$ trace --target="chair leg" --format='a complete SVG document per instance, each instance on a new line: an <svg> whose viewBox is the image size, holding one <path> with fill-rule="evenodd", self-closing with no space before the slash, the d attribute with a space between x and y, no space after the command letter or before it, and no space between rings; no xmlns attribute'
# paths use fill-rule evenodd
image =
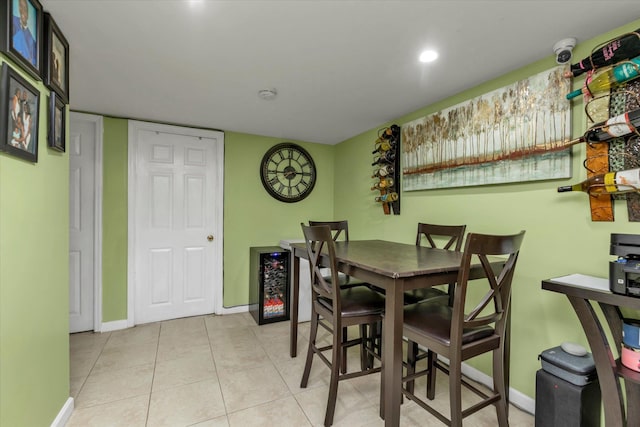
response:
<svg viewBox="0 0 640 427"><path fill-rule="evenodd" d="M382 342L383 326L381 321L379 321L375 323L376 345L375 349L376 347L377 355L382 358Z"/></svg>
<svg viewBox="0 0 640 427"><path fill-rule="evenodd" d="M313 357L314 352L313 347L315 345L316 341L318 326L319 316L317 313L313 313L311 317L310 334L306 360L303 374L300 386L302 388L306 388L308 383Z"/></svg>
<svg viewBox="0 0 640 427"><path fill-rule="evenodd" d="M368 367L373 369L374 365L374 358L373 353L374 353L381 357L381 322L375 322L368 325L369 331L369 339L368 343L370 351L368 355Z"/></svg>
<svg viewBox="0 0 640 427"><path fill-rule="evenodd" d="M449 372L449 391L450 397L451 427L462 427L462 413L461 390L462 385L461 380L461 360L458 358L452 357L450 361Z"/></svg>
<svg viewBox="0 0 640 427"><path fill-rule="evenodd" d="M501 347L493 351L493 367L494 389L500 396L500 400L495 403L498 422L499 427L508 427L508 409L506 396L505 373L506 368L504 362L502 347Z"/></svg>
<svg viewBox="0 0 640 427"><path fill-rule="evenodd" d="M384 392L385 386L384 388L385 383L384 378L384 362L383 360L382 367L380 374L380 386L379 409L379 414L380 418L384 420L385 419Z"/></svg>
<svg viewBox="0 0 640 427"><path fill-rule="evenodd" d="M426 395L429 400L433 400L435 396L436 376L437 370L436 366L437 358L437 354L430 350L428 350L427 357L428 368L427 379L427 386Z"/></svg>
<svg viewBox="0 0 640 427"><path fill-rule="evenodd" d="M417 353L418 353L418 343L409 340L407 346L407 376L411 375L415 373ZM415 389L415 380L410 380L406 382L406 389L408 392L413 394Z"/></svg>
<svg viewBox="0 0 640 427"><path fill-rule="evenodd" d="M342 333L339 333L336 328L333 339L331 374L328 398L324 424L327 427L332 425L335 411L340 371L342 364L342 346L343 338ZM346 328L343 328L342 331L343 333Z"/></svg>
<svg viewBox="0 0 640 427"><path fill-rule="evenodd" d="M348 347L347 349L346 345L341 346L342 350L341 367L341 371L343 374L347 372L347 353ZM348 338L348 328L343 326L342 331L342 344L347 344Z"/></svg>
<svg viewBox="0 0 640 427"><path fill-rule="evenodd" d="M367 350L368 341L367 338L368 334L367 329L367 325L363 324L359 325L360 333L360 365L361 371L365 371L365 370L369 369L369 356Z"/></svg>
<svg viewBox="0 0 640 427"><path fill-rule="evenodd" d="M448 305L451 307L453 307L454 303L455 293L454 295L455 289L455 283L449 283L448 286L447 291L449 299L448 300Z"/></svg>

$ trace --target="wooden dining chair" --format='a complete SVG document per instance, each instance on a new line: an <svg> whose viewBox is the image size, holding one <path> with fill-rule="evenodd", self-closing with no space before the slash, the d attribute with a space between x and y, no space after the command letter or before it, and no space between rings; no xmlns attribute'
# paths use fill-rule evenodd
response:
<svg viewBox="0 0 640 427"><path fill-rule="evenodd" d="M507 391L506 380L509 367L505 365L505 347L508 342L508 323L514 273L525 231L516 234L505 236L469 233L466 239L461 267L458 275L453 307L429 300L404 307L403 334L412 342L417 343L449 359L448 369L437 360L433 366L428 365L426 370L405 376L402 382L411 382L435 367L449 374L450 418L446 416L404 387L402 393L447 425L459 427L465 417L491 404L496 407L498 425L502 427L508 426L507 413ZM462 377L461 370L462 362L488 352L493 352L493 391L487 393L481 390ZM467 387L483 400L462 410L461 386ZM501 256L506 257L503 267L494 271L489 256ZM483 275L470 277L472 258L480 262ZM478 298L471 298L483 283L488 290ZM474 287L474 293L467 292L469 285Z"/></svg>
<svg viewBox="0 0 640 427"><path fill-rule="evenodd" d="M308 220L309 226L319 226L324 225L330 228L333 241L349 241L349 235L348 220L327 221ZM370 284L340 272L338 272L340 287L344 289L348 287L359 286L366 286L372 288ZM375 324L368 327L368 334L370 338L375 340L376 344L376 348L381 348L381 328L379 324ZM341 369L342 373L346 373L347 369L347 354L348 346L344 345L343 350L342 366ZM343 338L346 344L348 340L348 331L345 326L343 333ZM320 271L325 277L328 273L328 269L324 268ZM367 363L372 363L373 361L370 356Z"/></svg>
<svg viewBox="0 0 640 427"><path fill-rule="evenodd" d="M330 228L332 235L332 239L335 241L343 240L348 242L349 238L348 220L331 221L322 221L308 220L310 226L326 225Z"/></svg>
<svg viewBox="0 0 640 427"><path fill-rule="evenodd" d="M306 361L300 387L306 389L314 355L318 356L331 370L328 399L324 425L329 426L333 421L339 381L364 375L380 372L381 368L365 362L366 355L375 356L365 330L367 325L381 322L385 303L384 296L366 286L356 286L345 288L336 287L333 278L339 277L335 253L335 246L330 227L326 225L316 226L308 226L301 224L307 249L311 273L312 306L311 323ZM341 373L342 360L346 353L342 350L355 343L361 345L361 370L348 373ZM319 325L332 333L332 344L319 347L316 340ZM361 330L360 338L356 340L343 340L344 328L349 326L359 326ZM323 251L329 258L328 263L321 264L321 255ZM328 267L329 275L321 273L322 267ZM322 353L331 350L331 360Z"/></svg>
<svg viewBox="0 0 640 427"><path fill-rule="evenodd" d="M466 229L466 225L444 225L424 223L418 223L415 246L427 245L432 248L438 248L460 252ZM406 291L404 296L405 304L413 304L421 301L430 300L452 306L455 287L455 283L450 283L446 291L433 287ZM407 368L408 374L413 373L413 369L418 361L426 358L428 366L433 366L438 355L430 349L421 352L416 342L409 342L407 348ZM427 397L432 400L435 395L436 369L430 369L427 378ZM410 392L414 392L414 383L410 381L407 385Z"/></svg>
<svg viewBox="0 0 640 427"><path fill-rule="evenodd" d="M330 228L332 236L333 242L342 241L349 241L349 237L348 220L330 221L323 221L309 220L309 225L312 226L326 225ZM342 287L356 285L362 285L364 282L339 272L340 283Z"/></svg>
<svg viewBox="0 0 640 427"><path fill-rule="evenodd" d="M416 238L416 246L422 246L426 241L426 245L432 248L439 248L447 250L453 250L459 252L461 249L466 229L466 225L442 225L422 223L418 223ZM439 297L445 294L449 294L449 303L453 304L453 292L455 287L451 283L445 293L440 289L431 287L409 291L405 292L405 303L412 304L428 298Z"/></svg>

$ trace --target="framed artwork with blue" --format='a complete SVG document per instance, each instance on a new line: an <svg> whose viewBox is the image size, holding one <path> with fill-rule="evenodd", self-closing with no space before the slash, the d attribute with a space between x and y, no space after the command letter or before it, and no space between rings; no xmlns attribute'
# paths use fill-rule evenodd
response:
<svg viewBox="0 0 640 427"><path fill-rule="evenodd" d="M12 155L36 163L38 156L38 143L40 92L16 71L7 64L3 62L1 71L0 84L0 150Z"/></svg>
<svg viewBox="0 0 640 427"><path fill-rule="evenodd" d="M0 20L8 31L2 31L0 35L0 50L16 62L19 66L36 79L41 80L43 73L43 9L38 0L0 0Z"/></svg>

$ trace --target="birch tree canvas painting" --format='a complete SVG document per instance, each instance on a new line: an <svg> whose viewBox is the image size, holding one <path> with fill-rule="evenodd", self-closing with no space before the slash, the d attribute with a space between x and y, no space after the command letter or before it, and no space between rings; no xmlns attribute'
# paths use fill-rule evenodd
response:
<svg viewBox="0 0 640 427"><path fill-rule="evenodd" d="M559 66L430 115L405 124L401 128L402 152L403 190L407 191L565 178L571 177L571 150L562 143L569 139L571 131L570 102L564 97L571 89L569 80L563 77L566 67Z"/></svg>

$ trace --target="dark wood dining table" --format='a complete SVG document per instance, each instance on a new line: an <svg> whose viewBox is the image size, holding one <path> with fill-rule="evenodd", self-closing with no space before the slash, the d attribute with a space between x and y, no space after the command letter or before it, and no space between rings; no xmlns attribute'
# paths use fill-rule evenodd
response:
<svg viewBox="0 0 640 427"><path fill-rule="evenodd" d="M339 271L383 289L385 293L385 314L383 331L384 389L385 426L398 426L400 421L401 388L403 348L402 344L404 291L455 282L463 255L458 252L380 240L351 240L347 242L336 242L336 255ZM290 352L292 358L297 356L298 307L300 259L309 259L304 242L291 245L293 261L293 281L291 313L291 329ZM509 361L507 348L505 358Z"/></svg>

